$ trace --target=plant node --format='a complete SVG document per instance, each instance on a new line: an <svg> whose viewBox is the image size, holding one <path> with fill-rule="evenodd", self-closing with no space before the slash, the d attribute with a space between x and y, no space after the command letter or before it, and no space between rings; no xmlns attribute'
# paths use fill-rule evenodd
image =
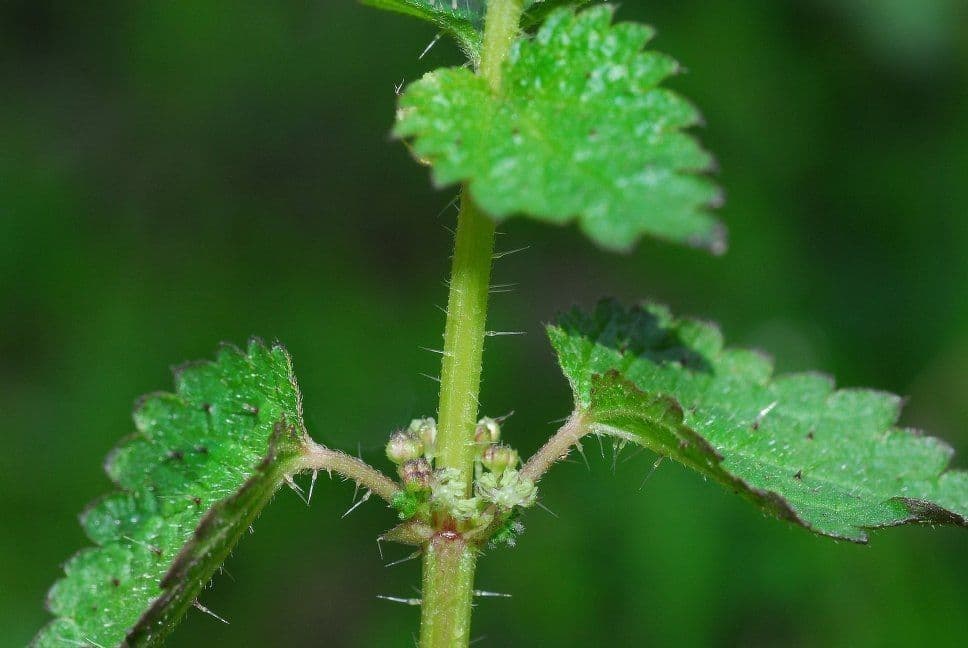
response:
<svg viewBox="0 0 968 648"><path fill-rule="evenodd" d="M408 527L409 531L384 534L383 539L398 539L409 544L416 539L425 542L428 537L441 533L457 533L476 546L482 546L495 536L500 535L497 545L513 546L513 541L524 529L517 519L520 509L534 505L538 491L533 480L519 471L520 460L517 450L505 444L500 444L502 418L482 417L476 426L475 439L481 449L475 457L475 478L471 496L467 493L460 470L450 467L435 467L434 454L437 427L434 418L415 418L406 430L392 432L387 444L387 454L397 465L402 487L389 501L405 524L398 528Z"/></svg>

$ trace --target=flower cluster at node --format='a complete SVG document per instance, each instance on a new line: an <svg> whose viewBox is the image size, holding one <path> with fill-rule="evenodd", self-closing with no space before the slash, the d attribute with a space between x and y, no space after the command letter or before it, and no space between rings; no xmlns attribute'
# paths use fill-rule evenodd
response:
<svg viewBox="0 0 968 648"><path fill-rule="evenodd" d="M474 488L469 497L461 471L452 467L435 467L437 428L434 418L414 419L407 428L392 432L386 446L386 455L396 466L403 488L392 501L402 520L416 519L431 525L442 519L451 519L464 531L486 531L485 536L492 536L492 542L513 546L514 540L523 530L523 525L517 519L517 511L535 504L538 490L533 482L519 474L520 459L516 450L500 442L502 418L483 417L475 427L474 442L477 449L474 465Z"/></svg>

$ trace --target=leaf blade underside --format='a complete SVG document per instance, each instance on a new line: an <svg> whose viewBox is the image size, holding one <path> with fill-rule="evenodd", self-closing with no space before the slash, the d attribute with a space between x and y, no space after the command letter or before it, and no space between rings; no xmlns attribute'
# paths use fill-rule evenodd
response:
<svg viewBox="0 0 968 648"><path fill-rule="evenodd" d="M732 489L774 515L795 522L821 535L866 543L868 529L917 522L968 525L968 472L947 468L954 451L941 440L896 427L902 399L889 393L860 389L835 389L831 378L811 372L773 377L771 360L756 352L726 347L716 326L689 319L675 319L666 308L655 305L626 308L613 301L602 301L592 313L568 312L547 330L574 395L577 409L590 431L637 443L686 465Z"/></svg>
<svg viewBox="0 0 968 648"><path fill-rule="evenodd" d="M484 16L487 2L482 0L361 0L362 4L383 10L410 16L429 22L453 37L470 61L476 66L479 61L483 38ZM521 22L523 28L529 29L540 25L551 12L560 7L583 5L593 0L525 0L523 4L524 12Z"/></svg>
<svg viewBox="0 0 968 648"><path fill-rule="evenodd" d="M554 11L560 8L566 8L568 7L577 8L590 3L604 0L525 0L524 5L524 12L521 21L521 26L526 29L531 29L541 25L548 16Z"/></svg>
<svg viewBox="0 0 968 648"><path fill-rule="evenodd" d="M669 56L643 49L654 33L649 27L632 23L612 24L613 8L601 4L577 13L565 8L552 12L533 38L517 41L504 65L501 88L495 93L484 79L467 69L449 68L432 72L409 86L400 99L394 135L407 141L417 159L430 164L438 187L464 182L475 202L497 222L519 214L558 225L575 222L592 240L609 250L629 250L643 234L723 253L726 245L725 230L709 211L721 202L721 191L706 175L714 166L713 159L686 130L702 122L698 111L687 101L660 84L681 69Z"/></svg>
<svg viewBox="0 0 968 648"><path fill-rule="evenodd" d="M56 617L33 639L33 646L123 645L138 646L160 645L282 482L304 436L300 396L288 354L282 346L269 347L254 339L245 351L224 345L215 361L189 364L175 371L176 393L147 394L135 407L134 419L137 432L111 451L104 468L119 490L95 500L81 516L82 527L96 546L81 550L65 564L65 576L50 589L47 606Z"/></svg>
<svg viewBox="0 0 968 648"><path fill-rule="evenodd" d="M479 59L482 42L483 2L476 0L472 3L466 0L453 3L449 0L359 0L362 4L383 10L411 16L431 23L454 38L463 52L475 65Z"/></svg>

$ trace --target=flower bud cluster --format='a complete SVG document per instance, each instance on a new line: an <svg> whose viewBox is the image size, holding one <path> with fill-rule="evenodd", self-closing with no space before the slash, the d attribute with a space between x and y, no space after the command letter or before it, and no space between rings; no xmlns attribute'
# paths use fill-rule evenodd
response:
<svg viewBox="0 0 968 648"><path fill-rule="evenodd" d="M431 487L433 475L433 470L429 461L422 457L421 458L410 460L400 466L398 470L402 481L406 489L412 491L417 491L426 490Z"/></svg>
<svg viewBox="0 0 968 648"><path fill-rule="evenodd" d="M409 431L399 430L392 433L386 446L386 455L394 464L401 465L409 461L419 458L423 455L424 449L422 441L408 432Z"/></svg>
<svg viewBox="0 0 968 648"><path fill-rule="evenodd" d="M475 486L475 494L482 500L508 510L518 506L525 507L531 506L536 499L537 489L533 482L521 476L517 470L520 460L517 450L500 443L502 419L484 417L479 421L475 431L475 440L481 450L478 460L483 470L479 470Z"/></svg>
<svg viewBox="0 0 968 648"><path fill-rule="evenodd" d="M437 432L437 428L435 419L431 417L423 418L413 419L410 424L407 431L414 437L419 439L423 443L424 455L428 460L432 461L435 455Z"/></svg>
<svg viewBox="0 0 968 648"><path fill-rule="evenodd" d="M475 429L475 442L480 446L486 446L500 441L501 435L501 425L502 419L496 419L489 417L484 417L479 420Z"/></svg>
<svg viewBox="0 0 968 648"><path fill-rule="evenodd" d="M465 498L465 487L459 470L452 468L444 468L436 471L434 475L434 482L431 489L431 502L434 508L447 512L458 520L469 520L479 512L479 500L475 497Z"/></svg>
<svg viewBox="0 0 968 648"><path fill-rule="evenodd" d="M517 467L519 460L517 451L503 444L491 444L482 450L481 459L482 466L492 472L499 474L504 472L508 469L513 469Z"/></svg>
<svg viewBox="0 0 968 648"><path fill-rule="evenodd" d="M507 469L502 473L486 472L479 477L476 484L476 494L483 500L509 510L519 506L524 508L532 506L535 502L537 497L537 488L532 481L524 477L515 469Z"/></svg>
<svg viewBox="0 0 968 648"><path fill-rule="evenodd" d="M386 455L396 465L403 487L394 497L394 505L402 519L416 518L430 524L440 513L456 520L466 529L484 529L503 520L506 524L516 507L527 507L534 503L537 493L535 484L518 473L520 459L516 450L500 442L502 418L483 417L477 424L474 437L477 448L474 493L469 497L466 492L466 484L458 468L434 467L437 433L436 421L432 418L415 418L407 428L393 432L386 445Z"/></svg>

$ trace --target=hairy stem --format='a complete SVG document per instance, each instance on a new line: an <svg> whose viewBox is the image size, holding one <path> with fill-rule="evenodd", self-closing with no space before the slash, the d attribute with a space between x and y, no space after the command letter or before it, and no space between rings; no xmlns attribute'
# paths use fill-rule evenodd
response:
<svg viewBox="0 0 968 648"><path fill-rule="evenodd" d="M360 459L326 447L309 440L304 444L303 453L294 463L293 473L302 472L312 470L329 472L334 471L348 479L354 481L385 500L391 504L394 495L401 490L397 483L380 471L372 467Z"/></svg>
<svg viewBox="0 0 968 648"><path fill-rule="evenodd" d="M475 447L473 435L476 424L489 285L494 243L494 224L473 202L465 186L458 221L447 308L438 417L437 466L459 470L467 493L471 493ZM468 645L477 548L453 530L437 531L426 547L423 563L423 596L420 641L421 648L459 648ZM484 44L479 72L496 93L500 88L502 66L518 33L523 0L489 0L485 17Z"/></svg>
<svg viewBox="0 0 968 648"><path fill-rule="evenodd" d="M567 455L573 445L577 444L582 437L587 434L588 430L582 417L576 411L566 422L524 465L520 472L521 476L528 478L533 482L538 482L553 464Z"/></svg>
<svg viewBox="0 0 968 648"><path fill-rule="evenodd" d="M473 435L476 423L489 285L493 251L494 225L489 217L481 213L465 192L459 214L447 308L438 417L437 467L457 469L461 474L466 491L470 492L475 449Z"/></svg>
<svg viewBox="0 0 968 648"><path fill-rule="evenodd" d="M492 88L496 90L500 87L501 77L501 68L519 32L519 23L523 9L523 0L491 0L488 4L485 19L485 30L480 69L481 76L488 80Z"/></svg>
<svg viewBox="0 0 968 648"><path fill-rule="evenodd" d="M420 636L420 648L454 648L468 645L470 634L474 571L475 571L477 550L456 533L437 533L427 546L423 558L422 617Z"/></svg>

